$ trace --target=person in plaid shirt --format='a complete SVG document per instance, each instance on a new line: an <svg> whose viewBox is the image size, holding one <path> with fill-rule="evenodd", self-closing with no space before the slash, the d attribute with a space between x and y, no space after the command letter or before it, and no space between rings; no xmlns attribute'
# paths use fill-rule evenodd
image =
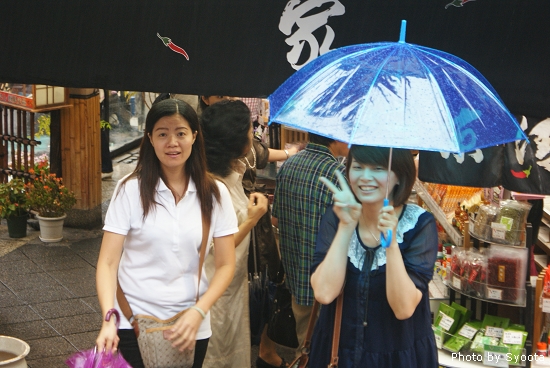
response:
<svg viewBox="0 0 550 368"><path fill-rule="evenodd" d="M310 141L304 150L289 158L282 166L277 174L272 216L274 225L279 227L279 243L282 260L286 275L286 281L292 295L292 307L296 321L296 330L300 346L305 336L314 298L313 291L310 284L310 269L320 222L326 210L332 203L332 192L320 182L319 177L325 177L337 185L336 171L344 172L344 165L338 161L336 157L345 157L348 153L348 145L344 143L310 133Z"/></svg>

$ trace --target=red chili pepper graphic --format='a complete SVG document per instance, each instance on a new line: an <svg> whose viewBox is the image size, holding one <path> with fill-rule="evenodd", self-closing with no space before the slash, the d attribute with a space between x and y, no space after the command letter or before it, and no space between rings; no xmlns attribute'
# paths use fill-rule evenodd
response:
<svg viewBox="0 0 550 368"><path fill-rule="evenodd" d="M516 178L527 178L529 177L532 166L529 166L529 167L527 170L519 171L510 170L512 175Z"/></svg>
<svg viewBox="0 0 550 368"><path fill-rule="evenodd" d="M182 55L189 61L189 57L186 51L182 48L176 45L172 42L170 38L161 36L157 32L157 36L161 39L165 46L169 47L171 50Z"/></svg>

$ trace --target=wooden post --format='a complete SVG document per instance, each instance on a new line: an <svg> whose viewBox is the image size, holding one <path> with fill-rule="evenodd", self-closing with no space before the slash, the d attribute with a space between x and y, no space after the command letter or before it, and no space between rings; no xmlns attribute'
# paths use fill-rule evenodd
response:
<svg viewBox="0 0 550 368"><path fill-rule="evenodd" d="M69 213L65 222L69 226L91 228L101 224L101 202L102 198L101 187L100 123L100 107L98 91L93 89L70 89L69 102L73 104L71 108L61 110L61 150L63 181L66 186L76 194L77 202L73 210Z"/></svg>

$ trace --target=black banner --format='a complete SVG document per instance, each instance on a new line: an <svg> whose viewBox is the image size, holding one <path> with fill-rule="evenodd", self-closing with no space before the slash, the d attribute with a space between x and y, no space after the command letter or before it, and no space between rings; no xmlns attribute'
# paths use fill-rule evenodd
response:
<svg viewBox="0 0 550 368"><path fill-rule="evenodd" d="M504 146L496 146L462 154L454 154L434 152L420 151L419 156L419 165L418 176L420 180L433 183L477 187L493 187L501 184L501 173L503 168L504 156Z"/></svg>
<svg viewBox="0 0 550 368"><path fill-rule="evenodd" d="M531 116L550 116L550 75L547 63L550 58L550 24L547 18L550 13L550 0L432 0L428 1L410 0L234 0L230 1L210 0L100 0L96 1L68 0L43 1L9 0L3 2L0 14L0 82L47 84L71 87L195 94L245 96L267 96L298 68L309 60L330 49L353 44L398 40L401 19L408 20L406 41L442 50L462 58L479 70L493 85L511 111Z"/></svg>
<svg viewBox="0 0 550 368"><path fill-rule="evenodd" d="M505 157L504 168L502 172L502 185L507 189L523 193L550 195L550 119L532 118L519 117L518 119L521 123L521 127L529 138L529 143L522 141L507 144L505 148Z"/></svg>
<svg viewBox="0 0 550 368"><path fill-rule="evenodd" d="M421 151L419 155L419 179L423 181L442 184L479 187L492 187L501 185L506 189L518 192L531 194L550 195L550 117L546 119L518 116L518 121L529 139L529 143L523 140L459 155L435 152L429 152Z"/></svg>

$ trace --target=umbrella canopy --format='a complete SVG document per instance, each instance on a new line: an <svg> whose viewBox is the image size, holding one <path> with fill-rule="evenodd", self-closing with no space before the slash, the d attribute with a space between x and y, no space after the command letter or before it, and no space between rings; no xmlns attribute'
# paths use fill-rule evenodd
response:
<svg viewBox="0 0 550 368"><path fill-rule="evenodd" d="M273 114L271 121L352 144L406 148L432 151L465 152L526 138L513 115L509 111L488 81L472 66L456 56L437 50L404 42L406 21L402 21L401 41L355 45L333 50L313 60L286 80L269 98L271 110Z"/></svg>

